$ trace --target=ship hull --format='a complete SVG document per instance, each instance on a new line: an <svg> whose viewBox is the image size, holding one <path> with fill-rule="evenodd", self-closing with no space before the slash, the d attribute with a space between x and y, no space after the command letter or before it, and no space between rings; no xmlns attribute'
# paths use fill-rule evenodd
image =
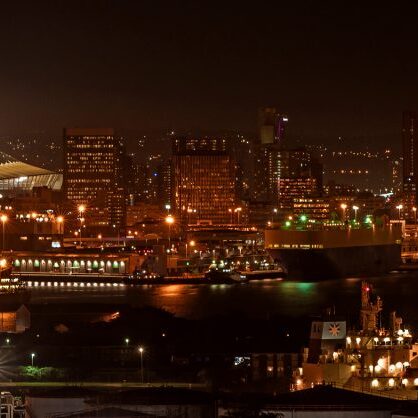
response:
<svg viewBox="0 0 418 418"><path fill-rule="evenodd" d="M380 275L398 268L401 263L401 246L398 244L388 244L386 245L376 245L312 249L268 249L268 251L273 258L284 266L287 272L287 277L292 279L307 280L319 280L334 279L352 276L359 276L363 277Z"/></svg>

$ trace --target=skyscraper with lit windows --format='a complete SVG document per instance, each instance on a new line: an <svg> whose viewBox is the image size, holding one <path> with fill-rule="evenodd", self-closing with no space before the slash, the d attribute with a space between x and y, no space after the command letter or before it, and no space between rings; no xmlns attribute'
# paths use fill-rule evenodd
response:
<svg viewBox="0 0 418 418"><path fill-rule="evenodd" d="M120 138L115 135L114 128L65 128L64 133L64 196L76 205L82 204L86 206L85 216L87 228L106 231L106 228L110 231L123 227L125 222L125 195L122 165L124 149Z"/></svg>
<svg viewBox="0 0 418 418"><path fill-rule="evenodd" d="M221 138L174 138L173 143L172 174L172 197L171 202L176 215L182 225L193 224L209 224L218 225L230 223L230 210L235 206L235 165L230 154L227 150L226 141Z"/></svg>
<svg viewBox="0 0 418 418"><path fill-rule="evenodd" d="M403 155L403 202L404 210L403 212L406 219L413 219L414 215L412 208L417 206L417 200L418 164L418 135L417 116L415 111L404 111L402 119L402 133Z"/></svg>

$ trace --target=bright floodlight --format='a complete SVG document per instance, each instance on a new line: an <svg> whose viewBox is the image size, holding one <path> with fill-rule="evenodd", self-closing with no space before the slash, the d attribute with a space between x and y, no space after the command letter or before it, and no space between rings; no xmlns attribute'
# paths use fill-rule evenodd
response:
<svg viewBox="0 0 418 418"><path fill-rule="evenodd" d="M78 206L78 211L80 212L84 212L86 208L85 205L81 204Z"/></svg>
<svg viewBox="0 0 418 418"><path fill-rule="evenodd" d="M165 218L165 222L169 224L173 224L174 222L174 218L170 215Z"/></svg>

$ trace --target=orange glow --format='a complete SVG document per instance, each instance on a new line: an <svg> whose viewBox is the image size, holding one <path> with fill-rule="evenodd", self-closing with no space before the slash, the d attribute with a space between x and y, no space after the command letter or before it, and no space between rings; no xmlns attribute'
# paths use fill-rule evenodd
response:
<svg viewBox="0 0 418 418"><path fill-rule="evenodd" d="M169 215L165 218L165 222L169 224L173 224L174 222L174 218L170 215Z"/></svg>

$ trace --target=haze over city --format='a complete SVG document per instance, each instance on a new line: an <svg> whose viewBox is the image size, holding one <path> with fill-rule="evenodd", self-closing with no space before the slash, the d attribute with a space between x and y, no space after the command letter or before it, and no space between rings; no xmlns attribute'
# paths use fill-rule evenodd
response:
<svg viewBox="0 0 418 418"><path fill-rule="evenodd" d="M121 129L160 133L172 129L181 132L216 132L229 130L256 133L256 108L273 104L291 117L290 134L308 141L333 142L339 137L359 137L370 145L390 145L398 149L402 110L417 108L417 58L414 50L418 30L415 25L416 3L407 0L397 7L376 2L337 4L333 2L264 2L258 5L246 2L221 2L97 1L63 2L7 2L2 5L1 44L3 66L0 71L0 133L18 135L45 133L53 139L60 138L63 126L113 126Z"/></svg>

